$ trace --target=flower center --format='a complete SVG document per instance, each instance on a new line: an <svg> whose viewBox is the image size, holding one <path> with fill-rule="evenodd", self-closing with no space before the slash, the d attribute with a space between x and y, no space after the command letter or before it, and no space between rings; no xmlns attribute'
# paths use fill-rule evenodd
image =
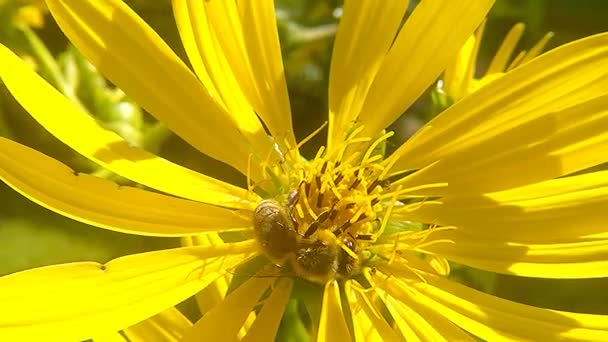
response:
<svg viewBox="0 0 608 342"><path fill-rule="evenodd" d="M378 145L393 134L387 133L370 145L363 155L359 152L350 152L345 157L347 146L357 142L368 142L372 139L354 138L356 131L343 145L331 152L321 148L312 161L299 162L280 166L284 170L288 167L289 189L284 200L267 199L260 202L255 210L254 225L257 239L267 256L278 265L291 267L297 275L309 281L322 282L337 278L350 278L356 274L365 260L363 251L382 234L395 202L398 191L391 191L389 182L382 180L381 176L385 168L381 162L383 158L382 154L375 153Z"/></svg>

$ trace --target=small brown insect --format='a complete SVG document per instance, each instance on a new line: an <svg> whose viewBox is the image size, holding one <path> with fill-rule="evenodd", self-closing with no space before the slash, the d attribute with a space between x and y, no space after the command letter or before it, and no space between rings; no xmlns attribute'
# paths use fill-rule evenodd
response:
<svg viewBox="0 0 608 342"><path fill-rule="evenodd" d="M299 236L294 228L292 219L288 214L285 208L276 201L272 199L267 199L261 201L257 206L254 213L254 230L256 238L265 253L271 261L278 265L283 265L285 261L297 247Z"/></svg>
<svg viewBox="0 0 608 342"><path fill-rule="evenodd" d="M278 266L291 266L297 276L308 281L319 283L324 283L333 279L339 279L348 278L359 270L360 261L343 249L348 248L355 254L357 253L355 240L346 234L336 239L317 239L301 235L294 225L293 208L295 195L290 194L286 208L275 200L271 199L262 200L256 208L254 215L254 229L256 238L268 258Z"/></svg>

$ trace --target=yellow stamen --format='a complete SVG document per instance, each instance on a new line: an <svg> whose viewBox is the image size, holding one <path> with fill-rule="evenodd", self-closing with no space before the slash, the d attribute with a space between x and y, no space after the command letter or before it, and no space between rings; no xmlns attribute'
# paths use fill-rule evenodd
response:
<svg viewBox="0 0 608 342"><path fill-rule="evenodd" d="M297 203L295 207L297 213L300 218L303 219L305 217L304 212L300 203Z"/></svg>
<svg viewBox="0 0 608 342"><path fill-rule="evenodd" d="M389 203L388 207L385 212L384 215L380 228L374 235L373 241L375 242L382 234L384 232L393 209L397 201L397 198L401 187L398 187L396 191L393 194Z"/></svg>
<svg viewBox="0 0 608 342"><path fill-rule="evenodd" d="M369 158L378 145L394 135L394 131L389 131L374 141L368 148L362 160L362 164L366 163ZM381 159L384 156L380 156Z"/></svg>
<svg viewBox="0 0 608 342"><path fill-rule="evenodd" d="M327 125L328 123L326 120L321 126L311 133L297 144L297 148L299 149L300 148L308 142L324 129Z"/></svg>

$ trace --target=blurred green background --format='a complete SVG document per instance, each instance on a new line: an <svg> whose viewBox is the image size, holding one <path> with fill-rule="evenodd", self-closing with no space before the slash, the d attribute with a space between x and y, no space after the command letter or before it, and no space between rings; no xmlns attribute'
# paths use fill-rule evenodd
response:
<svg viewBox="0 0 608 342"><path fill-rule="evenodd" d="M100 76L69 44L50 16L44 14L44 9L36 15L40 1L0 0L0 42L20 54L48 80L108 126L121 134L133 144L147 148L183 165L241 185L244 177L197 152L167 131ZM179 246L178 240L131 236L91 227L59 216L27 200L3 184L0 185L0 275L38 266L72 261L91 260L104 262L121 255ZM326 121L328 69L339 1L303 0L278 0L277 11L296 133L300 139ZM525 22L527 27L519 48L528 49L549 30L556 34L547 48L603 31L608 31L608 1L596 0L579 1L567 0L498 0L489 17L480 54L480 66L487 62L508 30L515 22ZM470 285L509 299L538 306L572 311L608 314L608 280L547 280L497 276L468 269L456 269L455 276ZM4 88L0 86L0 134L32 147L58 159L80 172L91 172L123 184L129 182L98 168L49 135L19 107ZM169 1L132 0L127 2L183 57L183 53L173 19ZM392 127L401 139L405 139L429 118L428 94ZM304 148L304 153L311 155L325 139L321 134Z"/></svg>

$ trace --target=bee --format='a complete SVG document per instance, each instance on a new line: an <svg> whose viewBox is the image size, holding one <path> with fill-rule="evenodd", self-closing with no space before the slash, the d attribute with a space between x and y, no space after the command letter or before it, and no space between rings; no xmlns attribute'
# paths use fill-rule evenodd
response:
<svg viewBox="0 0 608 342"><path fill-rule="evenodd" d="M279 204L276 200L270 199L264 199L257 206L254 213L254 233L257 240L267 257L274 263L279 266L283 265L297 247L299 238L292 219L284 207Z"/></svg>
<svg viewBox="0 0 608 342"><path fill-rule="evenodd" d="M341 279L348 278L359 269L359 260L351 255L357 253L355 239L348 234L341 234L345 236L326 238L312 238L298 232L292 210L298 196L289 193L285 207L277 201L272 199L261 200L254 212L254 228L255 236L266 256L276 265L290 267L298 277L316 283L324 283L333 279ZM344 248L349 248L351 253L346 252ZM332 234L326 230L326 234Z"/></svg>
<svg viewBox="0 0 608 342"><path fill-rule="evenodd" d="M359 261L346 252L343 247L336 243L328 243L321 240L304 239L300 241L293 265L295 272L301 277L310 281L320 283L324 283L333 279L347 279L359 269ZM344 245L352 251L356 253L356 242L348 236L340 238Z"/></svg>

